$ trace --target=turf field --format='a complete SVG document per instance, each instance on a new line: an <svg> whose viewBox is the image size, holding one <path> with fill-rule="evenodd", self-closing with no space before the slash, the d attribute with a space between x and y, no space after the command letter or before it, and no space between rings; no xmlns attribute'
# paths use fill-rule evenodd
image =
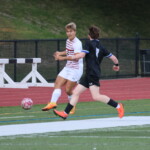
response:
<svg viewBox="0 0 150 150"><path fill-rule="evenodd" d="M150 138L150 125L144 126L120 127L115 128L99 129L85 130L65 132L54 133L38 134L26 135L20 136L0 137L0 149L5 150L27 150L25 149L32 150L52 149L63 150L98 150L102 149L109 150L131 150L149 150L150 144L149 142Z"/></svg>
<svg viewBox="0 0 150 150"><path fill-rule="evenodd" d="M27 149L32 150L36 149L37 150L46 149L77 150L96 150L101 149L108 150L128 150L132 149L141 150L149 150L150 144L149 142L150 138L150 124L148 125L137 126L121 127L117 127L97 129L84 130L57 132L36 134L0 137L0 149L5 150L23 150ZM52 111L47 112L43 112L39 109L45 105L34 105L31 110L23 110L20 106L12 107L0 107L0 125L19 124L33 123L44 122L50 122L63 121L63 120L55 116ZM116 117L117 115L116 110L104 104L97 102L80 102L77 106L76 114L70 116L67 120L79 120L95 118L99 118ZM125 107L125 116L150 116L150 99L145 100L134 100L122 101ZM57 109L62 110L67 104L59 104Z"/></svg>
<svg viewBox="0 0 150 150"><path fill-rule="evenodd" d="M40 109L46 105L34 105L32 109L30 110L25 110L20 107L22 106L6 107L0 107L0 125L3 125L23 123L47 122L56 121L60 120L60 118L55 116L51 110L47 112L42 112ZM69 116L68 120L86 119L93 118L98 118L115 117L117 116L117 112L114 108L110 107L109 106L99 102L93 102L81 102L77 104L77 110L75 114ZM146 99L148 100L135 100L119 101L122 102L124 104L125 108L125 113L127 116L140 115L150 115L150 99ZM66 104L59 104L57 108L58 110L62 110L65 108Z"/></svg>

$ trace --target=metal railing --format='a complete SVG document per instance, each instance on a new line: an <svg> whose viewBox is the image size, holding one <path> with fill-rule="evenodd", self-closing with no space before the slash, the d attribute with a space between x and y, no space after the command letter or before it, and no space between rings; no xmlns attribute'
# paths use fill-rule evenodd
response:
<svg viewBox="0 0 150 150"><path fill-rule="evenodd" d="M41 40L35 39L33 40L0 40L0 58L34 58L39 57L42 59L42 63L38 66L38 68L42 74L43 74L47 81L53 81L58 73L62 68L65 64L65 62L54 61L53 54L56 51L60 51L65 50L65 47L66 39L51 39ZM144 49L150 49L150 39L146 39L137 37L133 38L101 38L100 40L101 44L105 47L115 55L116 55L119 60L120 66L120 71L115 73L112 69L112 62L107 59L104 59L101 66L102 72L101 78L105 79L112 78L118 78L133 77L142 76L146 75L142 72L141 57L141 53L140 51ZM6 70L14 80L14 81L18 81L19 80L31 69L29 65L27 64L23 67L18 64L11 64L13 65L6 66ZM83 46L86 40L86 39L81 39ZM150 74L145 74L148 75Z"/></svg>

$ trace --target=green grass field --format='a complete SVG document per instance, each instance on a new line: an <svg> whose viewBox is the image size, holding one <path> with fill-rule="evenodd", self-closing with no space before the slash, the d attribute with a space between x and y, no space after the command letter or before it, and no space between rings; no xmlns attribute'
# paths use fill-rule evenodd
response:
<svg viewBox="0 0 150 150"><path fill-rule="evenodd" d="M121 127L114 128L100 129L85 130L55 133L39 134L26 135L20 136L0 137L0 149L5 150L40 150L44 149L71 150L101 150L99 149L108 150L140 150L149 150L150 145L149 141L150 137L150 126L147 125L143 126Z"/></svg>
<svg viewBox="0 0 150 150"><path fill-rule="evenodd" d="M0 107L0 125L15 124L21 123L48 122L61 120L60 118L55 116L51 110L47 112L42 112L40 109L46 105L34 105L32 109L30 110L25 110L20 107L22 106L8 107ZM102 103L96 102L92 101L94 102L81 102L77 104L77 110L75 114L69 116L68 120L88 119L93 118L98 118L115 117L117 116L117 112L114 108L110 107L109 106ZM122 101L125 107L125 112L127 116L140 115L150 115L150 100L129 100L125 101ZM57 108L58 110L62 110L65 108L66 104L59 104Z"/></svg>
<svg viewBox="0 0 150 150"><path fill-rule="evenodd" d="M37 150L47 149L68 150L97 150L101 149L106 150L149 150L150 145L149 141L150 137L150 125L145 125L141 126L118 127L99 129L82 130L74 131L69 131L53 133L24 135L12 136L0 137L0 149L3 150ZM23 110L20 106L14 107L0 107L0 125L17 124L44 122L51 122L63 120L55 116L52 111L46 112L42 112L41 109L44 105L34 105L31 110ZM104 104L96 102L80 102L77 106L76 114L70 116L67 120L80 120L84 119L97 118L116 117L117 115L116 110ZM134 100L122 101L125 107L125 116L150 116L150 99L146 100ZM65 108L66 104L59 104L57 110L62 110Z"/></svg>

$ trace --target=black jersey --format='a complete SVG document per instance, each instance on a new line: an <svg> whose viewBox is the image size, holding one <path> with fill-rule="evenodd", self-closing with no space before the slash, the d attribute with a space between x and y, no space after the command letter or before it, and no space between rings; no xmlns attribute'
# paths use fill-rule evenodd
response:
<svg viewBox="0 0 150 150"><path fill-rule="evenodd" d="M87 52L88 52L85 57L86 65L86 76L91 77L96 77L100 78L101 71L100 66L101 63L104 57L109 57L113 55L106 49L101 45L99 40L87 40L85 44L85 47L84 47Z"/></svg>

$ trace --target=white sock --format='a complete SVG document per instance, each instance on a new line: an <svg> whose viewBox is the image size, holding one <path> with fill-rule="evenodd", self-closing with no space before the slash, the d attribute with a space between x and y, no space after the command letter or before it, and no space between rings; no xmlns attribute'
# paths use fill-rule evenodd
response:
<svg viewBox="0 0 150 150"><path fill-rule="evenodd" d="M68 97L69 103L72 97L72 95L68 95Z"/></svg>
<svg viewBox="0 0 150 150"><path fill-rule="evenodd" d="M57 103L58 100L61 95L61 89L55 89L52 94L51 101L49 102Z"/></svg>

